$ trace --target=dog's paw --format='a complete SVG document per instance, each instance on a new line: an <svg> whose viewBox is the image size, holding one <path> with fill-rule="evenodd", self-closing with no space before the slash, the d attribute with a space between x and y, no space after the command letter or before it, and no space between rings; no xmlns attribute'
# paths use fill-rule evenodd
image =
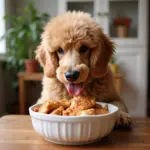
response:
<svg viewBox="0 0 150 150"><path fill-rule="evenodd" d="M117 119L115 127L118 128L130 128L132 124L132 120L129 114L125 112L121 111L119 113L118 119Z"/></svg>

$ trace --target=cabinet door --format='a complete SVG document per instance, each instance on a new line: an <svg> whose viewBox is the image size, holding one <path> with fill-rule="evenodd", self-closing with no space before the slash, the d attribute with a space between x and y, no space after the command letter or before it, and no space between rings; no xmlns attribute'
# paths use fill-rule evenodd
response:
<svg viewBox="0 0 150 150"><path fill-rule="evenodd" d="M109 24L109 18L105 16L107 15L108 17L108 0L58 0L58 14L60 14L64 13L68 11L73 11L73 10L86 12L90 14L92 18L100 24L103 29L104 29L105 33L109 33L108 32L109 29L107 25Z"/></svg>
<svg viewBox="0 0 150 150"><path fill-rule="evenodd" d="M142 47L146 45L147 43L147 18L148 10L147 5L148 7L148 1L146 0L100 0L99 3L99 12L98 10L97 15L99 18L99 23L103 26L105 33L109 35L115 42L118 46L128 47L132 46L137 47L141 46ZM102 5L103 7L102 12L101 9Z"/></svg>
<svg viewBox="0 0 150 150"><path fill-rule="evenodd" d="M105 34L109 34L109 27L108 29L109 21L109 0L96 0L95 11L95 16L96 20L100 25L103 29L105 33Z"/></svg>
<svg viewBox="0 0 150 150"><path fill-rule="evenodd" d="M147 61L145 60L146 56L146 48L119 48L116 49L117 63L118 63L120 68L120 72L122 73L123 77L122 85L121 90L121 96L123 99L128 108L131 115L134 116L146 116L147 102Z"/></svg>
<svg viewBox="0 0 150 150"><path fill-rule="evenodd" d="M60 14L65 12L68 11L75 11L73 10L79 11L83 11L89 13L94 19L95 17L95 13L96 1L98 0L59 0L58 3L58 13L60 13Z"/></svg>

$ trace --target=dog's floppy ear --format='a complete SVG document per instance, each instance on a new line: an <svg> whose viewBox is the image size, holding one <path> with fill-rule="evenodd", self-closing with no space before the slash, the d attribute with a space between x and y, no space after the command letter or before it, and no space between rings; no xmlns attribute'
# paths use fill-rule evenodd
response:
<svg viewBox="0 0 150 150"><path fill-rule="evenodd" d="M99 44L96 48L91 50L91 55L90 59L91 65L90 63L91 67L91 73L93 77L99 78L104 76L107 71L108 67L108 64L114 51L114 45L112 41L105 35L102 32L101 35L99 38Z"/></svg>
<svg viewBox="0 0 150 150"><path fill-rule="evenodd" d="M56 75L56 70L58 66L57 57L55 53L56 52L48 52L48 51L44 49L44 46L40 45L36 51L36 58L39 62L41 66L42 66L44 70L44 74L48 77L55 77Z"/></svg>

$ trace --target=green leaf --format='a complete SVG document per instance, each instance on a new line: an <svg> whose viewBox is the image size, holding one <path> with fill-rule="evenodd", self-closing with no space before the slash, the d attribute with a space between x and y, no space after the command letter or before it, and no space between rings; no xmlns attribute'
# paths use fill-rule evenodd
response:
<svg viewBox="0 0 150 150"><path fill-rule="evenodd" d="M15 29L13 28L11 28L7 30L5 34L1 37L1 41L3 39L9 38L8 37L12 36L12 35L15 31Z"/></svg>
<svg viewBox="0 0 150 150"><path fill-rule="evenodd" d="M23 29L22 31L18 33L18 38L23 38L26 33L25 29L24 31Z"/></svg>
<svg viewBox="0 0 150 150"><path fill-rule="evenodd" d="M33 23L29 25L30 28L32 32L36 31L36 23Z"/></svg>
<svg viewBox="0 0 150 150"><path fill-rule="evenodd" d="M43 20L43 21L47 22L49 18L49 15L47 13L43 13L41 17Z"/></svg>
<svg viewBox="0 0 150 150"><path fill-rule="evenodd" d="M20 24L24 23L24 19L23 16L18 16L16 19L18 24L19 22Z"/></svg>
<svg viewBox="0 0 150 150"><path fill-rule="evenodd" d="M7 61L8 63L13 61L14 60L14 56L9 56L8 58L7 56Z"/></svg>
<svg viewBox="0 0 150 150"><path fill-rule="evenodd" d="M6 15L2 18L5 20L9 19L8 18L8 14L4 14Z"/></svg>
<svg viewBox="0 0 150 150"><path fill-rule="evenodd" d="M34 23L30 25L31 35L33 41L36 41L37 39L37 25L38 24Z"/></svg>
<svg viewBox="0 0 150 150"><path fill-rule="evenodd" d="M12 87L14 88L18 87L18 81L16 80L12 82Z"/></svg>
<svg viewBox="0 0 150 150"><path fill-rule="evenodd" d="M113 55L110 61L111 64L115 64L116 62L116 57L117 56Z"/></svg>
<svg viewBox="0 0 150 150"><path fill-rule="evenodd" d="M16 39L14 38L10 41L10 44L13 48L16 44Z"/></svg>
<svg viewBox="0 0 150 150"><path fill-rule="evenodd" d="M22 60L19 60L19 64L20 66L24 65L24 59L20 59Z"/></svg>

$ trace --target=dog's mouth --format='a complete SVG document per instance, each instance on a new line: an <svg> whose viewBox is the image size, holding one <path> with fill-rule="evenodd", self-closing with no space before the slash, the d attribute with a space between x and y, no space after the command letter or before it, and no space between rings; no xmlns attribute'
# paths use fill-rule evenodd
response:
<svg viewBox="0 0 150 150"><path fill-rule="evenodd" d="M73 83L67 84L65 85L69 94L73 96L73 95L77 96L78 94L79 96L83 88L83 82L80 83Z"/></svg>

